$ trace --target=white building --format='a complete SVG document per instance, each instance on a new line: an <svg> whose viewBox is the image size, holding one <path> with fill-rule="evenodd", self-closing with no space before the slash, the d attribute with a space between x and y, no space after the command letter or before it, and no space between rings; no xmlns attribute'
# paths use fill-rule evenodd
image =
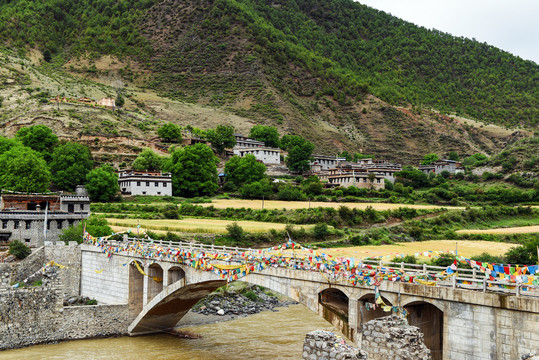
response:
<svg viewBox="0 0 539 360"><path fill-rule="evenodd" d="M281 151L279 148L261 147L254 148L233 148L234 155L238 156L243 157L248 154L254 155L257 160L259 160L265 164L280 164L280 157Z"/></svg>
<svg viewBox="0 0 539 360"><path fill-rule="evenodd" d="M265 143L261 141L256 140L252 138L247 137L240 134L234 134L236 140L236 144L233 149L240 148L249 148L264 147Z"/></svg>
<svg viewBox="0 0 539 360"><path fill-rule="evenodd" d="M433 171L435 174L439 174L444 171L448 171L451 174L464 173L464 168L460 162L450 160L442 159L443 160L438 160L434 162L429 165L420 165L418 169L428 174Z"/></svg>
<svg viewBox="0 0 539 360"><path fill-rule="evenodd" d="M165 196L172 196L172 178L170 173L152 172L125 170L119 172L119 180L118 180L122 195L142 195Z"/></svg>

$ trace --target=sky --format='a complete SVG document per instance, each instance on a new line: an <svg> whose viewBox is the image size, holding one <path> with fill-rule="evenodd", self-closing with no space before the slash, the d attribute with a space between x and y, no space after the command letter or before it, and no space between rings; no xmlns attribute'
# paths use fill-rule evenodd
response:
<svg viewBox="0 0 539 360"><path fill-rule="evenodd" d="M386 12L417 25L430 29L434 28L458 37L462 36L492 45L527 60L532 60L539 65L539 0L355 0L363 4Z"/></svg>

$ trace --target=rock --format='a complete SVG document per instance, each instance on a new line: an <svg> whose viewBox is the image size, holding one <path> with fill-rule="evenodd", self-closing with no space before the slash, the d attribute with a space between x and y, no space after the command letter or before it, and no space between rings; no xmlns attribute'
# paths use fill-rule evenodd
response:
<svg viewBox="0 0 539 360"><path fill-rule="evenodd" d="M222 309L219 309L217 312L218 315L223 316L225 313L226 312Z"/></svg>

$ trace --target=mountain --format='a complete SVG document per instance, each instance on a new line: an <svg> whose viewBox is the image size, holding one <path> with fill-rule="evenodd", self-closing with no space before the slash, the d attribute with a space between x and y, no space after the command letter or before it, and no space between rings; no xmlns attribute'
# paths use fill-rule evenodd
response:
<svg viewBox="0 0 539 360"><path fill-rule="evenodd" d="M156 123L132 129L153 134L158 123L163 120L203 127L211 127L218 123L231 123L244 133L254 124L261 123L277 126L281 133L298 133L317 143L317 152L333 154L342 150L360 151L402 161L415 159L428 152L471 154L475 152L496 152L517 135L526 135L526 131L488 131L480 125L474 126L449 113L498 125L537 129L538 65L484 44L419 27L349 0L282 0L276 1L242 0L202 0L90 1L45 0L38 2L0 0L0 38L15 57L14 49L24 49L39 48L43 58L30 68L21 68L20 73L56 71L54 77L64 84L74 81L93 81L96 88L110 86L101 92L113 95L119 86L129 95L126 109L143 114ZM36 80L31 83L55 96L61 89ZM81 87L61 85L65 95L82 96ZM100 126L88 126L89 136L104 131ZM10 104L12 111L21 104ZM125 129L134 127L124 122Z"/></svg>

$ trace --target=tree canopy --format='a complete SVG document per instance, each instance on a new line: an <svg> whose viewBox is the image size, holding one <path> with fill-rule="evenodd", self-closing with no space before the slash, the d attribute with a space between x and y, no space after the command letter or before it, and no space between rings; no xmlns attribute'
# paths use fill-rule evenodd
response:
<svg viewBox="0 0 539 360"><path fill-rule="evenodd" d="M112 200L116 195L119 189L118 180L118 176L114 169L109 165L104 165L92 170L88 173L86 178L87 180L86 188L92 201L97 201L104 202Z"/></svg>
<svg viewBox="0 0 539 360"><path fill-rule="evenodd" d="M226 180L231 182L238 187L244 184L249 184L256 181L262 180L265 176L266 166L262 163L257 161L254 155L249 154L243 157L233 156L225 164L225 168Z"/></svg>
<svg viewBox="0 0 539 360"><path fill-rule="evenodd" d="M165 163L165 170L172 174L172 182L174 195L178 196L191 197L208 195L212 195L218 190L217 167L219 160L207 145L198 143L192 146L188 146L183 148L175 148Z"/></svg>
<svg viewBox="0 0 539 360"><path fill-rule="evenodd" d="M267 147L271 147L278 148L280 145L280 137L277 128L270 126L258 125L254 125L250 130L249 136L259 141L263 141Z"/></svg>
<svg viewBox="0 0 539 360"><path fill-rule="evenodd" d="M438 155L434 153L430 153L425 155L421 162L421 165L429 165L434 162L439 160L439 156Z"/></svg>
<svg viewBox="0 0 539 360"><path fill-rule="evenodd" d="M145 148L138 156L133 163L133 169L139 171L160 171L162 168L164 162L164 158L159 155L148 148Z"/></svg>
<svg viewBox="0 0 539 360"><path fill-rule="evenodd" d="M304 172L310 170L310 164L312 160L312 153L314 149L314 144L304 139L303 137L294 135L286 135L282 137L281 146L285 148L288 152L288 155L285 159L286 164L290 171L297 172Z"/></svg>
<svg viewBox="0 0 539 360"><path fill-rule="evenodd" d="M77 185L81 185L86 183L86 176L92 168L93 164L92 157L89 148L78 143L68 142L58 146L53 150L52 159L50 163L50 168L52 175L52 182L59 188L65 190L73 191Z"/></svg>
<svg viewBox="0 0 539 360"><path fill-rule="evenodd" d="M234 134L234 127L222 125L218 125L215 129L211 129L206 132L206 137L207 139L218 154L222 154L225 148L232 148L236 145L236 140Z"/></svg>
<svg viewBox="0 0 539 360"><path fill-rule="evenodd" d="M40 154L27 147L21 146L16 146L0 155L0 188L8 190L26 192L43 192L47 191L51 180L51 174L45 161Z"/></svg>
<svg viewBox="0 0 539 360"><path fill-rule="evenodd" d="M176 124L171 123L167 123L165 124L159 128L157 132L160 138L166 141L171 142L181 142L182 140L182 132L180 127Z"/></svg>
<svg viewBox="0 0 539 360"><path fill-rule="evenodd" d="M51 152L53 148L58 142L58 137L53 133L51 129L44 125L33 125L35 126L25 127L21 128L16 134L16 139L20 140L22 144L28 147L45 155L47 155Z"/></svg>

